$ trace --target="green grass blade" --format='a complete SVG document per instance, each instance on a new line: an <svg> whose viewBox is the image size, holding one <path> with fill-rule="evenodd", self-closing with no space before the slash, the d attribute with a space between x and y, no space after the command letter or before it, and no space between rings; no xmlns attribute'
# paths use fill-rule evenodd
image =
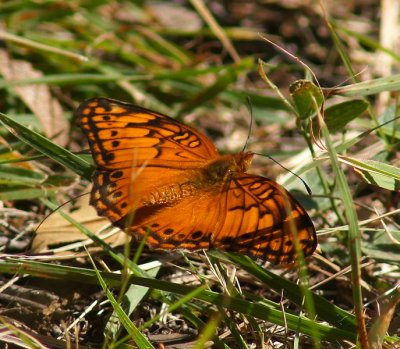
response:
<svg viewBox="0 0 400 349"><path fill-rule="evenodd" d="M380 78L375 79L335 88L327 88L323 89L325 94L338 94L347 97L358 97L363 96L374 95L386 91L396 91L400 90L400 74L396 74L388 77Z"/></svg>
<svg viewBox="0 0 400 349"><path fill-rule="evenodd" d="M130 285L127 290L123 297L120 305L124 312L129 316L131 315L145 297L149 290L149 288L135 285ZM107 323L104 331L110 339L110 341L115 341L119 332L121 328L121 324L120 319L118 312L114 310ZM156 277L160 269L160 265L146 272L152 277Z"/></svg>
<svg viewBox="0 0 400 349"><path fill-rule="evenodd" d="M129 318L129 317L125 312L119 303L118 303L109 289L106 283L102 277L101 274L96 267L90 255L89 256L91 261L94 268L95 273L102 288L113 307L118 317L125 329L138 346L139 349L155 349L153 345L149 341L137 328Z"/></svg>
<svg viewBox="0 0 400 349"><path fill-rule="evenodd" d="M13 134L21 140L32 147L55 161L68 168L79 175L87 179L91 179L91 174L93 170L92 166L84 160L78 156L59 146L37 132L33 131L8 117L4 114L0 113L0 122Z"/></svg>
<svg viewBox="0 0 400 349"><path fill-rule="evenodd" d="M361 343L364 347L368 347L367 338L367 334L363 311L363 303L361 285L361 270L360 266L361 262L361 235L358 224L358 219L351 193L344 174L343 170L341 169L338 156L330 138L330 135L322 116L318 114L322 135L330 158L333 171L335 174L337 183L344 207L345 214L349 227L348 243L349 247L351 261L353 298L357 323L357 334Z"/></svg>
<svg viewBox="0 0 400 349"><path fill-rule="evenodd" d="M354 331L342 329L316 323L304 317L282 312L269 306L209 291L202 291L196 298L204 302L218 306L223 303L228 310L233 311L262 320L265 320L282 326L286 326L290 329L299 331L310 336L314 334L317 328L319 339L349 340L354 341L356 337ZM30 261L21 261L13 259L0 261L0 272L15 274L27 274L41 277L60 278L67 280L92 284L98 284L98 279L95 272L90 269L70 267ZM182 295L186 295L197 289L194 287L141 277L131 276L128 281L133 284ZM102 272L101 275L109 287L119 287L122 283L121 276L113 273Z"/></svg>
<svg viewBox="0 0 400 349"><path fill-rule="evenodd" d="M364 179L367 183L375 185L388 190L395 191L400 191L400 169L398 168L379 161L369 160L361 160L354 158L346 156L342 156L338 159L342 162L348 164L354 168Z"/></svg>
<svg viewBox="0 0 400 349"><path fill-rule="evenodd" d="M230 253L228 258L231 260L242 268L280 294L283 289L286 298L301 307L303 302L303 294L299 285L297 285L261 267L248 257ZM339 327L345 330L355 330L355 324L356 325L354 316L331 303L318 295L313 294L312 296L317 315L322 319L337 327Z"/></svg>

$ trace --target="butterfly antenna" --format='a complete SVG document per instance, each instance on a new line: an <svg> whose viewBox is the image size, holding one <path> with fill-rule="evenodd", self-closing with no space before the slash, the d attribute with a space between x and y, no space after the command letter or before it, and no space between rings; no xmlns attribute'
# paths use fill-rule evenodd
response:
<svg viewBox="0 0 400 349"><path fill-rule="evenodd" d="M250 97L248 95L246 98L247 105L250 113L250 125L249 130L245 144L241 152L244 152L247 146L248 142L249 141L252 130L253 122L253 110Z"/></svg>
<svg viewBox="0 0 400 349"><path fill-rule="evenodd" d="M60 209L64 206L76 199L82 197L82 196L90 194L91 193L87 192L76 196L67 201L60 205L54 210L47 214L44 218L35 229L34 231L35 235L39 229L44 222L54 213Z"/></svg>
<svg viewBox="0 0 400 349"><path fill-rule="evenodd" d="M265 154L257 153L253 153L256 155L263 156L268 158L280 166L280 167L284 169L295 176L302 182L306 189L309 195L311 196L312 194L311 188L308 185L301 177L289 169L284 166L276 160L270 156Z"/></svg>

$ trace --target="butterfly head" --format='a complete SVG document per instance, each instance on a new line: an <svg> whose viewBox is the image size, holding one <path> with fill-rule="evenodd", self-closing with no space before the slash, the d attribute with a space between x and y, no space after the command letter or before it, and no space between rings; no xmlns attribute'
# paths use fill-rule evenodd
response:
<svg viewBox="0 0 400 349"><path fill-rule="evenodd" d="M232 172L247 172L251 164L252 160L255 154L249 151L248 151L246 152L242 152L233 155L233 159L234 161L232 165L233 165Z"/></svg>

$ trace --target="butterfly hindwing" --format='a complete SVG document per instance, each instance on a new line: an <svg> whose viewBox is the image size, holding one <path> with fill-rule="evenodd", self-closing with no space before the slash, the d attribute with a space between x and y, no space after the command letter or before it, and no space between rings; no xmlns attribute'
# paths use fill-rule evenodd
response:
<svg viewBox="0 0 400 349"><path fill-rule="evenodd" d="M282 186L264 177L244 174L232 178L226 183L222 183L203 192L200 197L190 197L184 198L172 206L160 206L156 209L150 211L145 209L136 211L133 225L127 228L134 234L141 237L148 234L147 241L153 248L171 249L180 248L191 250L214 248L229 251L242 253L278 264L291 262L296 259L295 237L296 233L300 248L306 256L311 255L316 247L316 234L311 220L300 204ZM124 228L122 221L120 226Z"/></svg>
<svg viewBox="0 0 400 349"><path fill-rule="evenodd" d="M296 259L296 252L295 241L296 237L299 244L299 248L307 256L314 252L317 242L316 233L312 221L304 209L287 190L274 181L260 176L243 173L236 176L230 181L229 186L225 193L225 200L227 200L227 206L225 219L218 236L214 237L216 241L221 241L223 245L231 240L225 236L232 236L234 241L228 249L272 262L278 264L291 262Z"/></svg>

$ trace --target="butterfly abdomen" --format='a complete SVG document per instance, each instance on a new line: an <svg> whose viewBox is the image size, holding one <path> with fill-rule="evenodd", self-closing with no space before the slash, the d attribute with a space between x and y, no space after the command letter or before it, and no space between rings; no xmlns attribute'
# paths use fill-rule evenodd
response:
<svg viewBox="0 0 400 349"><path fill-rule="evenodd" d="M149 194L147 198L144 199L143 206L162 204L170 204L189 196L195 195L197 192L195 183L187 182L185 183L179 183L170 185L164 187L156 188Z"/></svg>

